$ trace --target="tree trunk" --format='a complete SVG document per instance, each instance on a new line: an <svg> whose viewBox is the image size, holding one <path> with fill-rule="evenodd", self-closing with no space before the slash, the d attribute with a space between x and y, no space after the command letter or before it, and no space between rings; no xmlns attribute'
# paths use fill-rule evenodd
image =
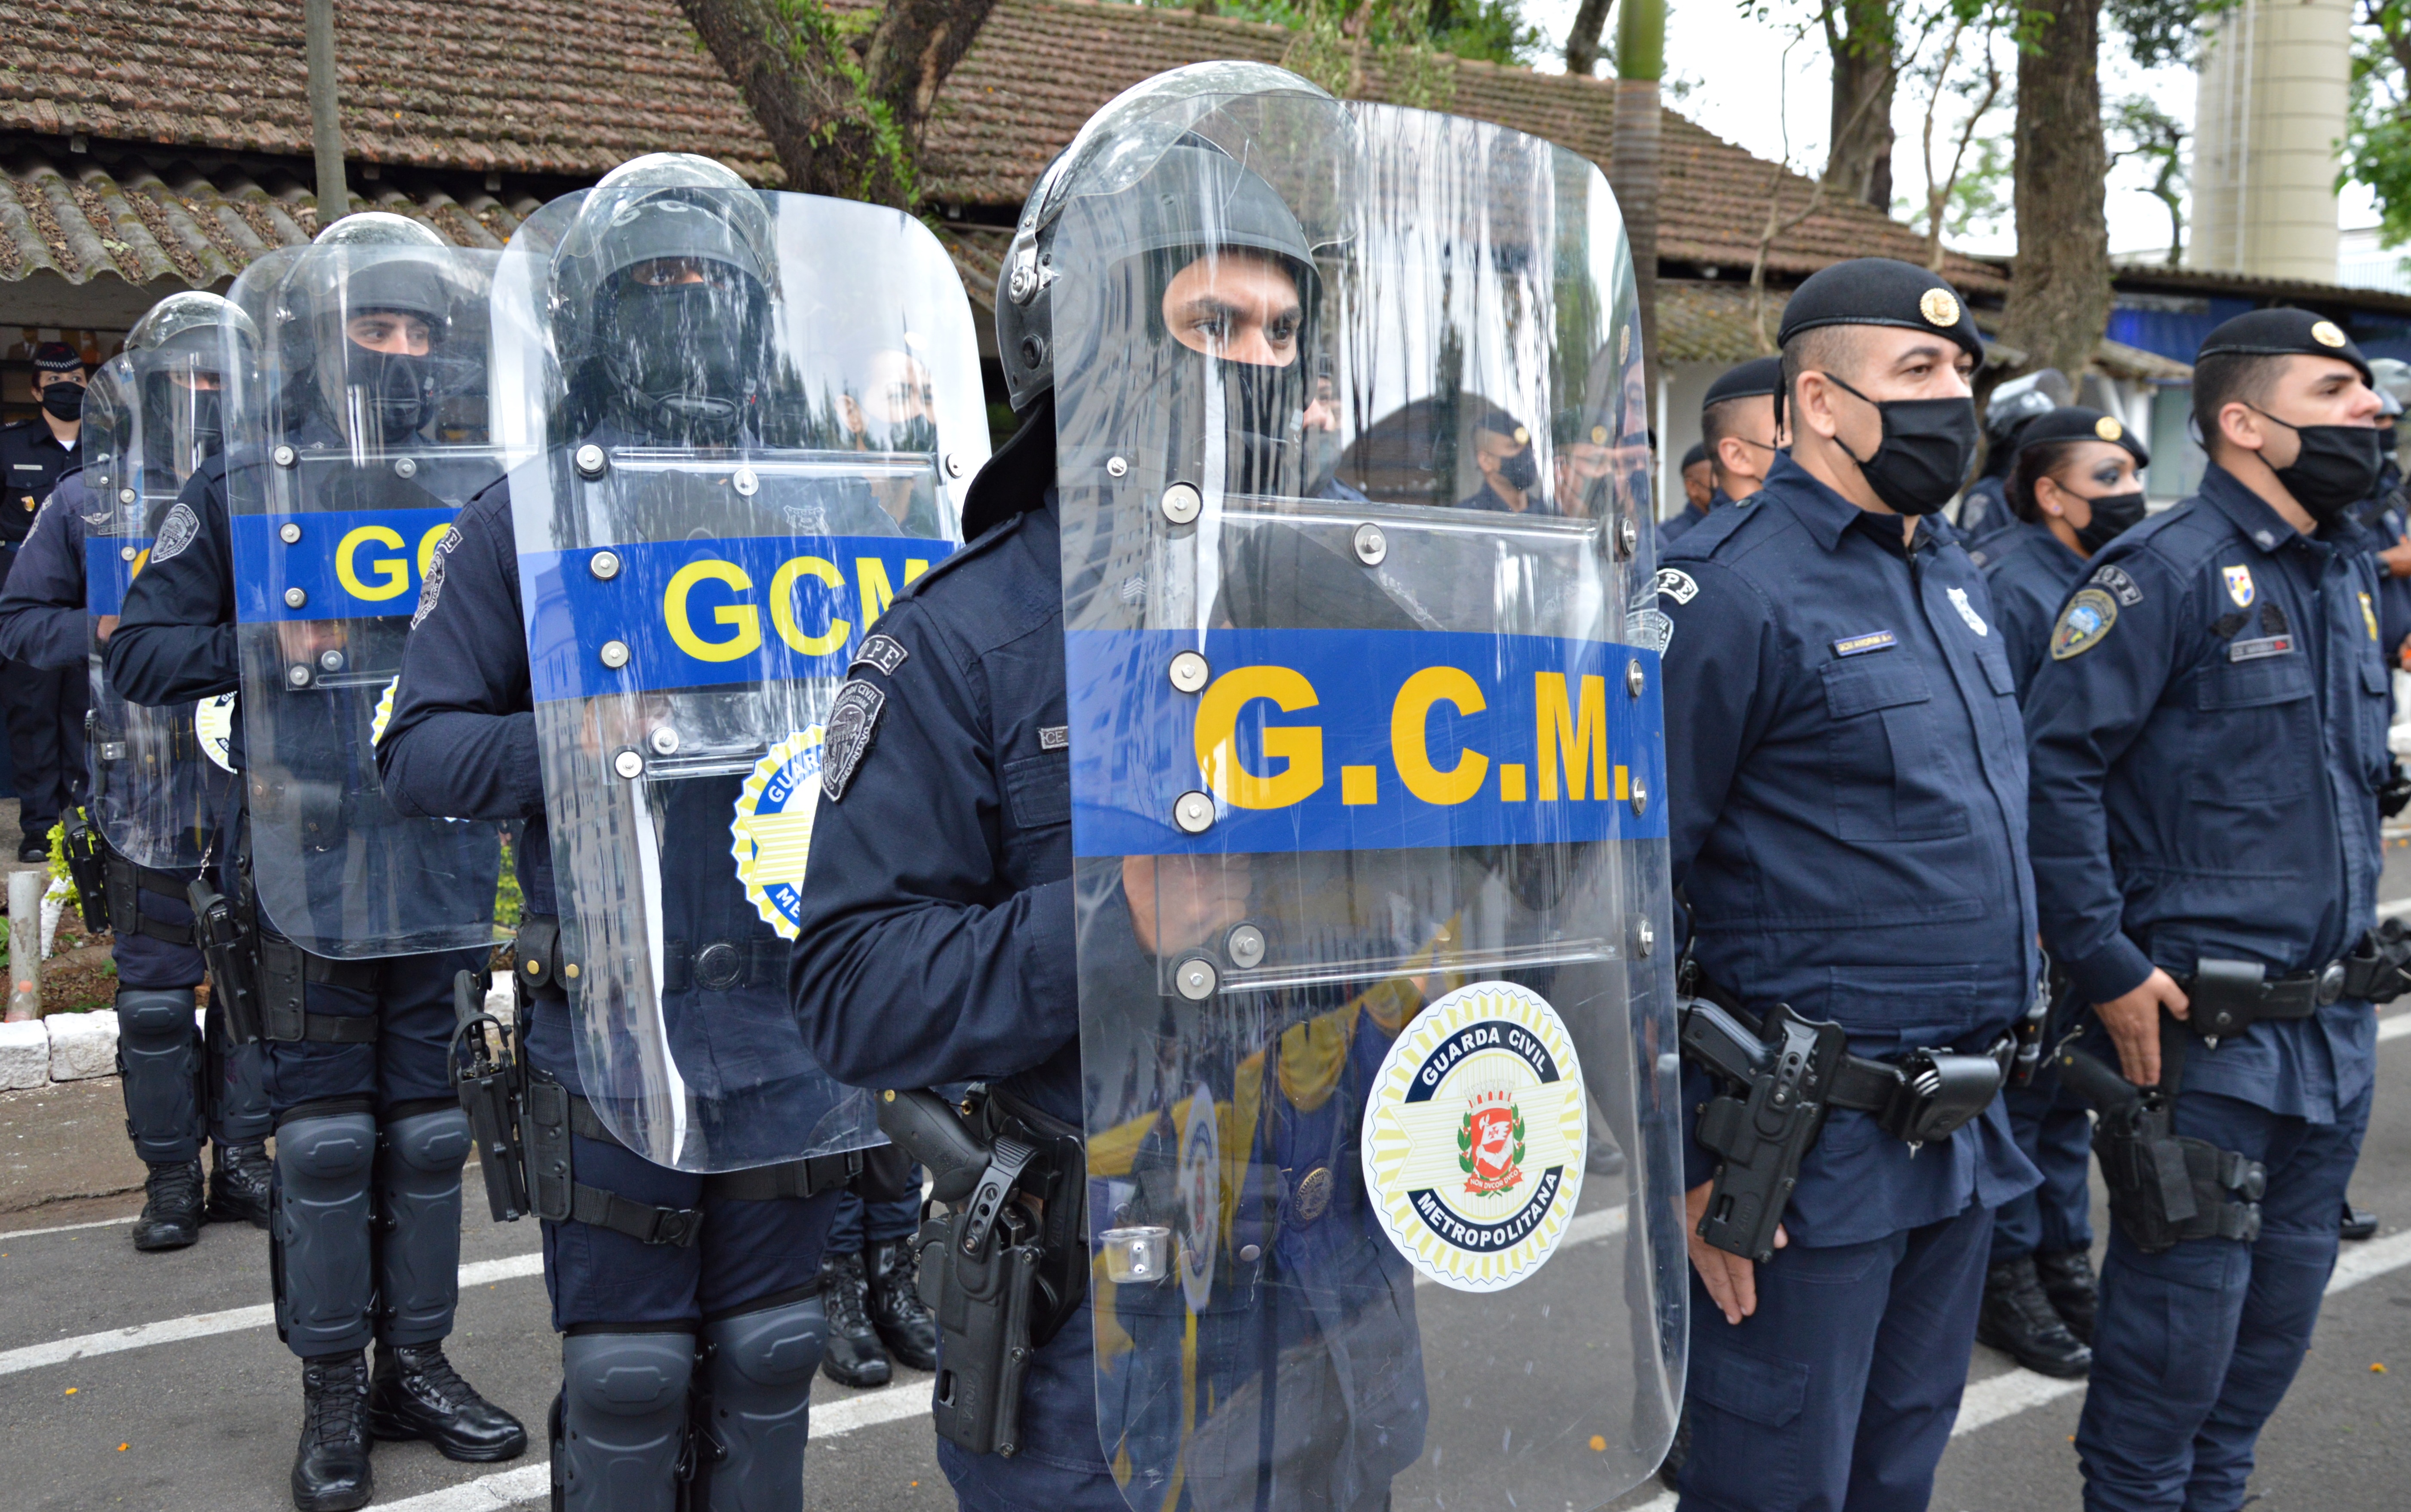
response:
<svg viewBox="0 0 2411 1512"><path fill-rule="evenodd" d="M2097 70L2099 0L2029 0L2052 18L2038 49L2020 52L2017 81L2014 182L2017 253L2001 328L2001 341L2028 352L2030 368L2055 367L2079 383L2105 330L2111 295L2104 200L2107 158Z"/></svg>
<svg viewBox="0 0 2411 1512"><path fill-rule="evenodd" d="M1659 369L1656 301L1658 263L1658 208L1660 174L1660 94L1665 31L1665 0L1623 0L1617 33L1618 80L1615 94L1611 181L1623 218L1634 266L1648 405L1656 404Z"/></svg>
<svg viewBox="0 0 2411 1512"><path fill-rule="evenodd" d="M1890 214L1892 199L1892 106L1896 79L1894 18L1891 0L1831 0L1824 18L1833 70L1827 179L1835 193L1869 203Z"/></svg>
<svg viewBox="0 0 2411 1512"><path fill-rule="evenodd" d="M680 0L681 7L702 40L742 94L778 157L789 189L907 207L914 199L914 169L923 133L940 89L984 23L995 0L890 0L858 56L819 0Z"/></svg>
<svg viewBox="0 0 2411 1512"><path fill-rule="evenodd" d="M1571 75L1588 77L1594 74L1600 56L1604 26L1613 0L1583 0L1570 27L1564 50L1567 72Z"/></svg>

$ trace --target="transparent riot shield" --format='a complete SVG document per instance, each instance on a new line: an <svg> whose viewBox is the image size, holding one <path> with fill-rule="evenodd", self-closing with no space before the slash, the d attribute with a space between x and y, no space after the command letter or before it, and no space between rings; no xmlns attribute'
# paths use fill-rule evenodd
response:
<svg viewBox="0 0 2411 1512"><path fill-rule="evenodd" d="M172 296L148 313L129 336L127 352L104 368L109 393L97 409L87 400L85 479L90 502L83 522L88 642L90 812L112 849L140 865L172 870L198 867L209 855L232 797L231 774L203 759L191 704L157 708L130 704L116 693L104 674L107 644L133 578L146 563L158 526L193 473L223 449L224 365L256 355L232 305L215 296L197 292Z"/></svg>
<svg viewBox="0 0 2411 1512"><path fill-rule="evenodd" d="M1108 105L1050 173L1007 258L1007 297L1022 259L1050 275L1056 375L1096 1374L1103 1450L1132 1508L1599 1507L1648 1476L1669 1442L1683 1376L1685 1295L1658 660L1646 622L1647 443L1632 276L1617 207L1594 166L1544 141L1460 118L1333 100L1278 69L1218 64L1162 76Z"/></svg>
<svg viewBox="0 0 2411 1512"><path fill-rule="evenodd" d="M254 263L229 297L257 322L265 346L257 378L237 382L232 406L238 441L226 466L242 676L241 716L253 883L270 925L314 954L358 959L490 944L502 833L494 823L399 815L385 799L373 752L420 590L458 509L502 475L502 458L487 435L488 294L498 254L456 250L400 216L358 215L336 223L311 246ZM170 510L152 555L183 547L196 522Z"/></svg>
<svg viewBox="0 0 2411 1512"><path fill-rule="evenodd" d="M545 209L514 238L498 278L498 365L531 408L505 428L539 448L509 476L565 966L587 1096L615 1133L650 1160L681 1169L721 1171L880 1143L867 1094L833 1082L806 1049L787 999L787 964L819 792L824 735L846 712L831 705L852 662L896 654L873 633L891 598L953 551L961 493L988 453L972 318L958 276L933 237L910 216L863 204L753 190L706 160L665 155L627 164L592 190Z"/></svg>

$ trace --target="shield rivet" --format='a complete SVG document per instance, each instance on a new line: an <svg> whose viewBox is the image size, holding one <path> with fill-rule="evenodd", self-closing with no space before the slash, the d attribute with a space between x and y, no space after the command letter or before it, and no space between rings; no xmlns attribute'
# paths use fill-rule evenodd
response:
<svg viewBox="0 0 2411 1512"><path fill-rule="evenodd" d="M277 467L290 469L298 463L298 454L291 444L279 444L272 450L271 458Z"/></svg>
<svg viewBox="0 0 2411 1512"><path fill-rule="evenodd" d="M1637 924L1636 935L1637 953L1644 958L1649 957L1654 951L1655 938L1654 925L1644 918Z"/></svg>
<svg viewBox="0 0 2411 1512"><path fill-rule="evenodd" d="M633 749L622 749L615 755L612 765L614 773L621 778L633 779L642 776L644 769L644 760L640 753Z"/></svg>
<svg viewBox="0 0 2411 1512"><path fill-rule="evenodd" d="M1185 833L1192 835L1202 834L1213 824L1215 815L1213 800L1206 793L1196 790L1182 794L1176 802L1174 817L1178 827Z"/></svg>
<svg viewBox="0 0 2411 1512"><path fill-rule="evenodd" d="M1242 923L1234 927L1225 938L1226 954L1234 965L1243 969L1251 968L1263 962L1267 945L1262 931L1253 924Z"/></svg>
<svg viewBox="0 0 2411 1512"><path fill-rule="evenodd" d="M1170 662L1168 669L1169 680L1176 689L1185 693L1197 693L1206 686L1210 676L1210 666L1203 655L1193 650L1185 650L1176 654Z"/></svg>
<svg viewBox="0 0 2411 1512"><path fill-rule="evenodd" d="M1119 456L1115 456L1108 458L1104 468L1110 477L1118 478L1125 476L1130 466L1125 458Z"/></svg>
<svg viewBox="0 0 2411 1512"><path fill-rule="evenodd" d="M343 664L343 653L338 649L330 648L321 652L318 662L320 668L328 673L341 670Z"/></svg>
<svg viewBox="0 0 2411 1512"><path fill-rule="evenodd" d="M1260 1246L1252 1243L1241 1246L1238 1252L1238 1258L1244 1262L1252 1263L1261 1258L1262 1250Z"/></svg>
<svg viewBox="0 0 2411 1512"><path fill-rule="evenodd" d="M562 969L562 975L568 980L577 980L580 975L580 967L576 963L565 963Z"/></svg>
<svg viewBox="0 0 2411 1512"><path fill-rule="evenodd" d="M286 589L282 599L288 607L300 608L305 605L307 602L306 590L297 586Z"/></svg>
<svg viewBox="0 0 2411 1512"><path fill-rule="evenodd" d="M121 547L121 560L131 562L136 560L139 555L138 549L131 545Z"/></svg>
<svg viewBox="0 0 2411 1512"><path fill-rule="evenodd" d="M949 478L960 478L966 471L966 465L959 453L948 452L944 458L944 471Z"/></svg>
<svg viewBox="0 0 2411 1512"><path fill-rule="evenodd" d="M609 580L616 577L621 570L621 562L616 553L607 550L595 552L590 559L589 565L592 575L600 580Z"/></svg>
<svg viewBox="0 0 2411 1512"><path fill-rule="evenodd" d="M298 663L288 667L287 680L290 685L296 688L307 687L312 676L311 669L306 665Z"/></svg>
<svg viewBox="0 0 2411 1512"><path fill-rule="evenodd" d="M1202 496L1196 487L1185 482L1176 482L1164 490L1160 504L1163 516L1172 525L1184 526L1195 521L1202 510Z"/></svg>
<svg viewBox="0 0 2411 1512"><path fill-rule="evenodd" d="M600 649L599 656L604 665L615 670L625 666L630 659L629 648L624 642L616 639L606 642Z"/></svg>
<svg viewBox="0 0 2411 1512"><path fill-rule="evenodd" d="M121 503L131 504L137 502L138 495L135 489L129 487L121 490L119 496Z"/></svg>
<svg viewBox="0 0 2411 1512"><path fill-rule="evenodd" d="M394 471L398 477L407 480L415 477L418 471L418 462L414 458L406 457L395 460Z"/></svg>
<svg viewBox="0 0 2411 1512"><path fill-rule="evenodd" d="M1636 772L1632 778L1630 791L1632 809L1636 815L1644 814L1648 806L1649 796L1644 779Z"/></svg>
<svg viewBox="0 0 2411 1512"><path fill-rule="evenodd" d="M1353 533L1352 543L1355 553L1366 565L1379 565L1386 558L1386 536L1378 525L1368 522L1359 526Z"/></svg>
<svg viewBox="0 0 2411 1512"><path fill-rule="evenodd" d="M756 472L749 466L739 466L733 474L732 481L736 493L750 498L758 492L759 481Z"/></svg>
<svg viewBox="0 0 2411 1512"><path fill-rule="evenodd" d="M1212 996L1218 984L1219 974L1211 963L1200 957L1192 957L1182 962L1175 973L1175 984L1180 995L1189 1001L1202 1001Z"/></svg>
<svg viewBox="0 0 2411 1512"><path fill-rule="evenodd" d="M1640 698L1646 690L1646 674L1636 657L1629 661L1626 677L1626 683L1629 694L1634 698Z"/></svg>
<svg viewBox="0 0 2411 1512"><path fill-rule="evenodd" d="M574 454L573 463L579 475L591 481L601 478L606 472L607 464L606 455L598 444L589 443L579 446Z"/></svg>
<svg viewBox="0 0 2411 1512"><path fill-rule="evenodd" d="M665 756L672 755L679 749L680 738L675 727L665 725L652 730L649 737L649 744L657 754Z"/></svg>
<svg viewBox="0 0 2411 1512"><path fill-rule="evenodd" d="M297 522L287 521L281 525L278 531L279 539L286 545L298 544L303 535L301 528Z"/></svg>
<svg viewBox="0 0 2411 1512"><path fill-rule="evenodd" d="M1617 553L1620 559L1629 559L1633 556L1638 545L1638 529L1629 516L1619 519L1617 526Z"/></svg>

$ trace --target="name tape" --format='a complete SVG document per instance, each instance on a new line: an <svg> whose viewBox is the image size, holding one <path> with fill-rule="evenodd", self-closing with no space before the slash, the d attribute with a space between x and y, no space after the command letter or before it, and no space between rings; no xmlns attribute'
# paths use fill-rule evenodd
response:
<svg viewBox="0 0 2411 1512"><path fill-rule="evenodd" d="M1282 630L1194 632L1076 631L1066 637L1074 853L1087 856L1388 850L1665 837L1663 718L1657 653L1634 646L1540 637L1430 632ZM1176 690L1165 672L1176 652L1200 649L1217 675L1194 696ZM1214 823L1193 836L1174 822L1175 804L1188 791L1205 791L1216 801ZM1639 662L1643 694L1628 692L1628 665Z"/></svg>
<svg viewBox="0 0 2411 1512"><path fill-rule="evenodd" d="M540 701L752 682L842 677L865 633L900 590L955 549L944 541L908 537L806 537L780 535L696 541L631 543L604 548L521 554L519 562L533 695ZM607 575L597 575L594 558L606 549L614 560Z"/></svg>

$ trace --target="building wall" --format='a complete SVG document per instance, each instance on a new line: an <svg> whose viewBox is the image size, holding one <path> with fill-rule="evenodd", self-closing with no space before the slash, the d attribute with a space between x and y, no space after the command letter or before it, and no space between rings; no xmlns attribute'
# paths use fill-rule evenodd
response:
<svg viewBox="0 0 2411 1512"><path fill-rule="evenodd" d="M2350 0L2245 0L2220 19L2200 62L2194 158L2195 224L2186 260L2194 268L2328 283L2336 278L2338 246L2335 143L2344 135L2349 81Z"/></svg>

